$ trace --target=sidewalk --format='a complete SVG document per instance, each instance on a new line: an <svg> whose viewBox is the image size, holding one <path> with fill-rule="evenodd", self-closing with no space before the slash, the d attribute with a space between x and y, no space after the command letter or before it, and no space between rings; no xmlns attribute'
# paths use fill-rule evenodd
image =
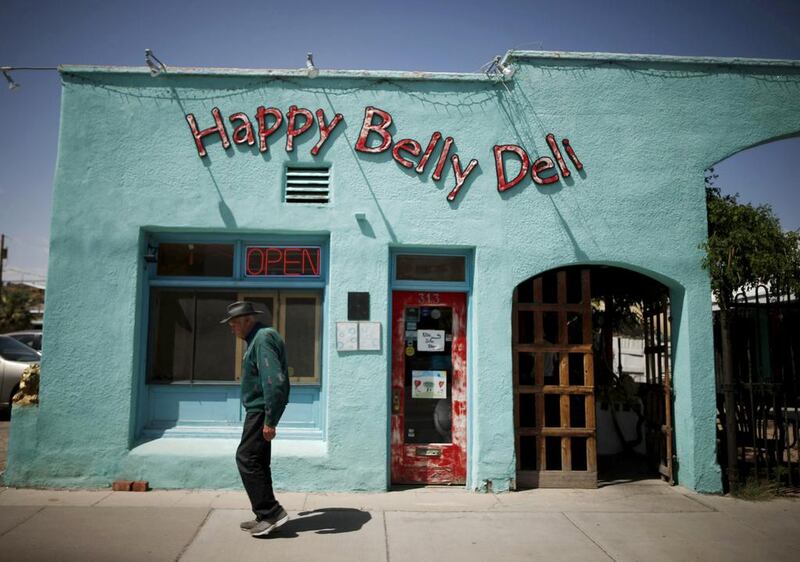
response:
<svg viewBox="0 0 800 562"><path fill-rule="evenodd" d="M420 562L424 561L591 560L726 560L796 560L800 542L800 501L783 499L766 502L747 502L724 497L702 496L652 480L588 490L535 490L497 495L469 493L461 489L427 488L377 493L312 494L280 493L279 498L293 519L277 533L258 540L239 530L238 523L251 517L244 492L204 491L167 491L133 492L0 489L0 556L3 560L112 561L121 560L242 561L259 560Z"/></svg>

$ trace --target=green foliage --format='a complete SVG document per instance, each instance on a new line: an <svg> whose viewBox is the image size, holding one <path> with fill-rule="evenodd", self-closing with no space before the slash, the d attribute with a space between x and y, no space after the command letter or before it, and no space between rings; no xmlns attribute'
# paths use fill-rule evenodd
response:
<svg viewBox="0 0 800 562"><path fill-rule="evenodd" d="M3 286L2 297L0 301L0 333L11 331L26 329L30 327L31 321L31 316L30 309L33 303L33 296L27 288L13 285Z"/></svg>
<svg viewBox="0 0 800 562"><path fill-rule="evenodd" d="M723 195L718 187L713 186L711 181L707 181L706 193L709 232L708 241L702 247L707 252L702 264L710 273L713 292L721 308L727 310L737 291L754 287L759 284L769 284L775 291L797 293L800 288L800 233L793 231L784 232L769 205L754 206L738 202L738 195Z"/></svg>

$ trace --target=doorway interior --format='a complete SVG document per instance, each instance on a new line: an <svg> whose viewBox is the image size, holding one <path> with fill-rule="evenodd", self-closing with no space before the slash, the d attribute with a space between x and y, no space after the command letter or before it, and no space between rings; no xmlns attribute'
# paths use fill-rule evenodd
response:
<svg viewBox="0 0 800 562"><path fill-rule="evenodd" d="M514 413L518 487L595 487L617 482L660 477L674 484L674 449L673 445L669 289L658 281L630 270L608 266L572 266L549 271L520 283L514 291L512 322L514 386Z"/></svg>

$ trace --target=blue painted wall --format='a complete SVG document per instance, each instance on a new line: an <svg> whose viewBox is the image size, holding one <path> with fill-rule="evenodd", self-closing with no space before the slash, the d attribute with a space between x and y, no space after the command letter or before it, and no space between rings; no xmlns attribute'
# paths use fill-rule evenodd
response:
<svg viewBox="0 0 800 562"><path fill-rule="evenodd" d="M102 486L117 478L148 479L154 487L236 487L240 485L233 460L234 438L162 439L140 444L136 421L143 350L144 240L149 230L286 235L310 233L330 237L330 267L324 314L325 342L337 321L346 319L347 291L369 291L373 318L384 321L384 352L339 354L330 343L322 349L326 431L324 440L276 442L274 463L276 486L296 490L381 490L388 485L388 299L390 247L414 246L474 249L474 279L470 299L469 395L470 401L468 488L506 490L515 476L512 403L511 313L513 289L519 282L551 268L577 263L618 265L646 274L669 286L673 303L676 440L681 484L710 493L722 488L715 458L715 407L709 284L698 247L706 237L703 170L726 156L753 145L800 131L800 66L795 62L750 61L511 52L518 73L505 84L481 76L338 72L311 80L295 72L173 70L169 76L151 78L144 69L63 67L62 119L54 199L40 407L14 411L6 482L13 485ZM212 125L211 107L219 107L225 117L241 110L252 117L260 104L286 110L292 105L345 115L320 157L311 157L317 127L297 139L294 153L284 151L286 122L263 155L246 145L224 150L218 141L207 143L208 159L199 159L183 114L194 113L203 128ZM474 157L481 162L454 203L445 199L455 180L449 165L440 183L431 180L432 163L421 176L396 164L388 153L367 156L353 151L366 106L376 106L392 113L394 139L413 138L425 146L434 129L453 137L463 167ZM548 132L571 140L586 170L551 186L537 187L529 180L501 195L496 190L492 145L507 143L522 145L532 157L549 154L544 138ZM332 199L330 205L301 207L281 203L285 165L327 163L332 167Z"/></svg>

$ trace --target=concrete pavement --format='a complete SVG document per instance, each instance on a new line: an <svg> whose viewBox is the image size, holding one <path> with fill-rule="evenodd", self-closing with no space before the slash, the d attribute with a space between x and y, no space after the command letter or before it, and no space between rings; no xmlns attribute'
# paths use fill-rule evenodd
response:
<svg viewBox="0 0 800 562"><path fill-rule="evenodd" d="M702 496L655 481L641 481L588 490L535 490L496 495L471 493L451 488L421 488L381 493L324 494L280 493L279 498L293 518L276 534L257 540L238 529L238 522L251 518L245 493L225 491L167 491L133 492L8 489L0 490L0 557L4 560L106 560L160 560L203 561L240 560L365 561L387 562L519 560L648 560L796 560L800 542L800 500L781 499L767 502L747 502L726 497Z"/></svg>

